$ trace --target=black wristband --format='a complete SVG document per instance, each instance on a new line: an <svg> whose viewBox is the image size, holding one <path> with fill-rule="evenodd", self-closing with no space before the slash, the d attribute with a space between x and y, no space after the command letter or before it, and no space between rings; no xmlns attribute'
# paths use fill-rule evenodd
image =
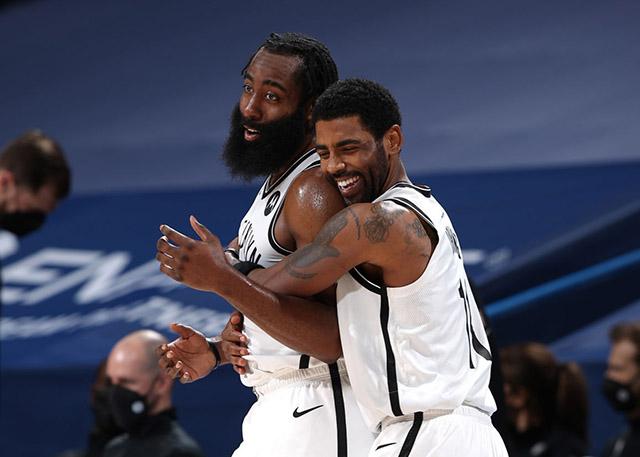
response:
<svg viewBox="0 0 640 457"><path fill-rule="evenodd" d="M246 276L252 271L256 269L263 269L264 267L254 262L246 261L242 261L233 265L233 268L240 272L241 273Z"/></svg>
<svg viewBox="0 0 640 457"><path fill-rule="evenodd" d="M209 339L207 339L210 351L212 352L216 360L215 366L213 368L214 371L220 364L221 362L221 357L219 352L216 346L216 341Z"/></svg>

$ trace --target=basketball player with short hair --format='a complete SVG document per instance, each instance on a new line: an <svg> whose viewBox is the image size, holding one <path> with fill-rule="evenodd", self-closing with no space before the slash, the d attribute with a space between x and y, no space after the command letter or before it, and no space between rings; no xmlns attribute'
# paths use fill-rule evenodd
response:
<svg viewBox="0 0 640 457"><path fill-rule="evenodd" d="M334 327L339 326L342 347L356 398L370 430L381 430L368 456L507 456L504 444L489 420L496 407L488 387L491 364L487 338L464 271L460 246L449 217L427 188L411 184L399 156L403 142L398 105L388 91L374 82L355 79L335 83L319 98L314 109L317 148L323 171L334 180L349 206L331 219L312 242L272 267L251 273L263 286L241 274L227 263L218 239L192 218L197 233L209 248L208 275L201 276L169 261L160 270L192 287L219 294L277 338L292 347L306 346L305 341L294 341L296 334L324 324L326 336L316 344L334 347ZM337 282L337 311L310 299L296 298L291 295L310 297ZM186 237L163 225L160 230L176 245L169 253L176 259L190 243Z"/></svg>
<svg viewBox="0 0 640 457"><path fill-rule="evenodd" d="M269 267L293 252L309 244L327 220L345 206L336 187L323 176L313 143L312 108L318 96L338 78L336 66L327 48L317 40L295 33L271 34L250 59L243 71L243 93L232 115L230 133L222 155L233 175L248 179L258 176L268 176L240 225L237 238L228 249L240 262L239 266L252 264ZM234 457L298 455L324 457L363 456L374 437L365 427L349 385L343 360L331 359L331 364L324 363L323 356L311 357L303 351L293 350L270 336L250 319L244 319L244 339L247 349L220 341L214 344L215 358L203 336L190 328L174 324L172 328L182 336L162 350L161 366L174 366L170 356L191 373L189 379L180 377L183 382L197 379L207 374L221 361L235 361L243 383L254 390L258 398L243 422L243 440ZM171 247L163 236L158 242L161 261L169 261ZM182 259L195 269L199 269L196 249ZM201 354L200 362L189 364L188 354ZM318 338L312 332L307 338Z"/></svg>

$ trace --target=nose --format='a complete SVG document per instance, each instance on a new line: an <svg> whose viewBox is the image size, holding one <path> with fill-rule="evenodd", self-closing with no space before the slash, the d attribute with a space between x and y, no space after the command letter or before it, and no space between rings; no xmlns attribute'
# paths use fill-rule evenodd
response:
<svg viewBox="0 0 640 457"><path fill-rule="evenodd" d="M328 173L333 175L341 173L345 168L346 166L344 162L338 154L330 154L329 158L327 162L327 169Z"/></svg>
<svg viewBox="0 0 640 457"><path fill-rule="evenodd" d="M241 106L242 115L246 118L253 121L259 121L262 115L261 111L258 97L254 94L250 96L246 96L246 102L243 107Z"/></svg>

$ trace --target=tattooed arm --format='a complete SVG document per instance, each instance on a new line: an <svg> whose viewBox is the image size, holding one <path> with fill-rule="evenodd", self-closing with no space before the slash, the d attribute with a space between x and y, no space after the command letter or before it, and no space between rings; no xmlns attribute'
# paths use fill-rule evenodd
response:
<svg viewBox="0 0 640 457"><path fill-rule="evenodd" d="M264 286L242 275L227 264L218 239L203 226L194 225L194 229L208 245L213 257L212 272L202 289L217 293L273 337L289 347L327 362L333 361L342 355L335 307L301 297L310 297L332 285L344 274L357 265L366 264L379 270L385 283L390 286L401 286L416 280L427 265L431 252L431 243L424 228L413 213L392 203L383 202L374 204L357 204L343 210L330 219L311 243L265 271L268 276L262 278ZM160 270L179 281L179 272L164 264ZM180 239L163 226L163 232L173 243L180 244Z"/></svg>
<svg viewBox="0 0 640 457"><path fill-rule="evenodd" d="M366 264L373 267L381 273L381 279L386 285L396 287L411 283L424 271L430 257L432 248L431 237L415 214L390 202L382 202L373 204L357 204L346 208L335 216L326 224L312 243L297 251L267 271L259 282L274 292L300 296L311 296L319 290L334 283L343 275L356 266Z"/></svg>

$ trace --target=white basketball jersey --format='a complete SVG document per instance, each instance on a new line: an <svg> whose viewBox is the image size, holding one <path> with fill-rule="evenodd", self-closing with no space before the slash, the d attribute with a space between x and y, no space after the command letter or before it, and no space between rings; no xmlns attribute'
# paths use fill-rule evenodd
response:
<svg viewBox="0 0 640 457"><path fill-rule="evenodd" d="M461 250L449 217L427 188L401 181L375 200L393 202L412 211L435 230L438 240L427 267L416 281L406 286L393 288L376 285L369 281L356 269L340 278L337 289L338 315L343 351L354 392L368 427L375 429L385 417L402 416L416 412L442 409L450 410L462 405L471 406L491 414L495 411L496 405L488 387L491 365L488 340L464 269Z"/></svg>
<svg viewBox="0 0 640 457"><path fill-rule="evenodd" d="M319 166L320 162L314 148L299 158L284 174L273 183L268 177L257 195L251 207L243 218L238 231L239 259L245 261L251 261L268 268L292 252L278 244L275 235L275 224L282 210L286 194L292 182L305 170ZM310 367L322 364L320 361L290 349L271 337L253 322L245 317L244 322L244 332L248 338L248 348L251 355L243 357L250 363L248 373L240 377L246 386L255 386L266 383L275 375L280 376L287 371Z"/></svg>

